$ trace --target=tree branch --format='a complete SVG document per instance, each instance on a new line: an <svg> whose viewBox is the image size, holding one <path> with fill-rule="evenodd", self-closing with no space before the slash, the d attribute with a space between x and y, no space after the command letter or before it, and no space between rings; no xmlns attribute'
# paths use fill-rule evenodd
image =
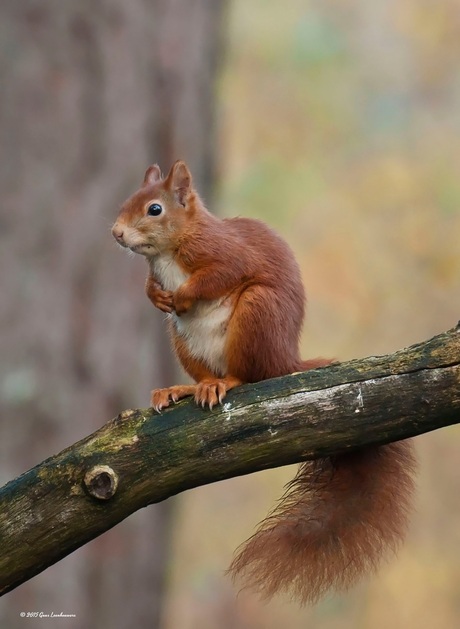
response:
<svg viewBox="0 0 460 629"><path fill-rule="evenodd" d="M91 435L38 465L0 489L0 595L8 592L146 505L161 501L184 490L223 479L337 453L372 444L381 444L418 435L460 421L460 331L458 327L425 342L383 357L370 357L241 387L231 391L221 407L206 412L187 400L158 415L151 409L127 410Z"/></svg>

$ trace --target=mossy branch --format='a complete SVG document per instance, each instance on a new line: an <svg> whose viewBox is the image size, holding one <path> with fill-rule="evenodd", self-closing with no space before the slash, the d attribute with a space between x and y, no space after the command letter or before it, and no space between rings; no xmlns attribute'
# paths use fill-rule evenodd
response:
<svg viewBox="0 0 460 629"><path fill-rule="evenodd" d="M460 331L458 327L427 341L386 356L361 359L241 387L229 393L223 405L210 411L196 407L192 401L185 401L158 415L151 409L126 410L91 435L38 465L0 489L0 595L8 592L146 505L161 501L184 490L235 476L324 456L367 445L386 443L418 435L460 421Z"/></svg>

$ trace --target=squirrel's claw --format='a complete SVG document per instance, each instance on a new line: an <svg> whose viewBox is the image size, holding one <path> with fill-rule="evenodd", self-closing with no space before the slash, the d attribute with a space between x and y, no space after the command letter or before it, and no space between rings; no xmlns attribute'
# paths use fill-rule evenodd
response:
<svg viewBox="0 0 460 629"><path fill-rule="evenodd" d="M151 405L157 413L161 413L161 410L169 406L171 401L175 403L184 397L195 394L195 385L179 385L161 389L156 389L151 392Z"/></svg>

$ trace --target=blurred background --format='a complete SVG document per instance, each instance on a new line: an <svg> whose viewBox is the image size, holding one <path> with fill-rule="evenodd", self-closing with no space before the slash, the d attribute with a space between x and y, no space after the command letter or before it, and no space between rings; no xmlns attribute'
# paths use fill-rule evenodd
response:
<svg viewBox="0 0 460 629"><path fill-rule="evenodd" d="M300 262L310 302L303 340L303 357L330 356L342 360L393 351L453 327L460 317L460 6L457 0L230 0L82 0L73 3L56 0L3 0L0 13L0 484L90 433L125 408L148 405L150 389L183 379L170 355L162 318L144 296L145 261L123 255L108 231L122 201L137 188L149 163L158 162L165 171L179 157L187 160L209 208L223 216L239 214L264 219L288 240ZM420 462L417 508L406 545L395 560L346 595L330 597L314 607L302 609L281 597L267 604L233 586L224 574L236 546L251 534L294 474L295 468L270 471L197 489L138 513L0 600L0 627L8 629L48 622L19 617L20 610L76 614L75 618L49 622L55 628L253 629L452 628L460 627L460 568L459 427L451 427L416 439Z"/></svg>

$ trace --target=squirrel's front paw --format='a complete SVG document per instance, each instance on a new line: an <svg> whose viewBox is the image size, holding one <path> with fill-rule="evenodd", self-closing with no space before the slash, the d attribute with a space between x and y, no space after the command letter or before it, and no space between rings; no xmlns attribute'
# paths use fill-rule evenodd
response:
<svg viewBox="0 0 460 629"><path fill-rule="evenodd" d="M177 315L180 316L184 314L190 310L194 303L194 300L189 297L179 289L173 294L173 299L174 309Z"/></svg>
<svg viewBox="0 0 460 629"><path fill-rule="evenodd" d="M152 301L156 307L162 311L162 312L169 313L173 312L174 308L173 299L173 293L170 291L166 291L160 290L155 295L155 299L152 299Z"/></svg>
<svg viewBox="0 0 460 629"><path fill-rule="evenodd" d="M173 298L173 292L163 290L159 284L150 276L148 276L146 284L146 293L149 298L155 307L166 313L170 313L174 311Z"/></svg>

